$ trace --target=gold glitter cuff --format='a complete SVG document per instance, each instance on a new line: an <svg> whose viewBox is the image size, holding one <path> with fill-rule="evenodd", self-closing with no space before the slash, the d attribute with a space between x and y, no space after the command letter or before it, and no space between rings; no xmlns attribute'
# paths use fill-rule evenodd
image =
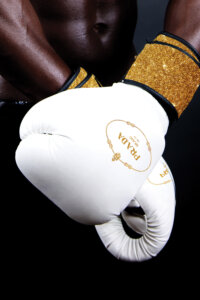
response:
<svg viewBox="0 0 200 300"><path fill-rule="evenodd" d="M125 78L126 79L137 82L150 88L158 94L158 93L172 104L175 108L179 117L191 101L200 84L200 69L198 56L192 50L192 46L191 48L174 37L162 34L157 36L155 40L151 43L147 43L144 48L138 56L128 72Z"/></svg>
<svg viewBox="0 0 200 300"><path fill-rule="evenodd" d="M74 79L73 77L73 80L69 86L68 85L67 89L72 89L80 87L89 88L95 87L99 87L100 85L95 78L95 76L91 74L89 74L82 68L80 68L80 70L78 74L77 73Z"/></svg>
<svg viewBox="0 0 200 300"><path fill-rule="evenodd" d="M92 74L90 78L81 86L84 88L91 88L103 86L98 82L97 81L94 75Z"/></svg>
<svg viewBox="0 0 200 300"><path fill-rule="evenodd" d="M177 47L185 51L192 56L199 62L199 60L196 54L187 46L178 40L170 36L163 34L161 34L157 36L154 40L154 41L163 42L163 43L172 45Z"/></svg>

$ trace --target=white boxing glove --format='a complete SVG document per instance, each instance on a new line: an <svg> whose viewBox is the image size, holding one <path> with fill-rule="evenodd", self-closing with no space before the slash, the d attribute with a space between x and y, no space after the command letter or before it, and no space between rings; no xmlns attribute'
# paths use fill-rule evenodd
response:
<svg viewBox="0 0 200 300"><path fill-rule="evenodd" d="M133 87L119 82L112 87L102 88L75 89L60 93L44 100L33 106L26 115L21 123L20 132L21 141L16 152L16 161L19 168L26 178L69 216L78 222L95 225L107 222L115 215L119 215L130 202L151 171L162 154L164 147L164 137L168 124L168 119L164 110L150 94L138 87Z"/></svg>
<svg viewBox="0 0 200 300"><path fill-rule="evenodd" d="M21 141L16 151L16 162L19 168L26 178L69 216L79 222L87 224L101 224L109 221L115 216L119 216L136 194L159 160L163 152L165 145L164 137L168 129L169 121L174 111L168 100L178 99L178 105L182 102L179 98L183 96L183 87L177 87L176 83L181 83L177 78L183 70L182 86L190 84L190 94L183 97L183 102L195 92L196 85L186 80L187 75L179 58L185 55L185 65L190 67L190 74L196 72L196 63L187 55L174 47L159 41L149 44L146 50L140 54L122 83L116 83L112 87L79 89L69 90L50 97L40 102L31 108L22 121L20 129ZM152 73L150 69L157 66L157 72ZM150 84L155 82L155 88ZM173 94L178 89L179 94ZM173 42L178 40L170 38ZM181 67L179 72L176 67ZM176 89L173 89L173 81ZM149 69L146 63L150 64Z"/></svg>
<svg viewBox="0 0 200 300"><path fill-rule="evenodd" d="M129 237L124 228L120 216L115 216L108 222L104 224L95 226L96 229L99 236L107 250L118 259L127 261L136 262L144 261L156 256L163 248L169 239L173 226L174 221L176 200L175 199L175 187L173 178L169 168L163 158L161 159L129 205L128 208L142 207L144 215L125 210L122 212L122 216L127 225L136 232L142 235L140 238L136 239Z"/></svg>

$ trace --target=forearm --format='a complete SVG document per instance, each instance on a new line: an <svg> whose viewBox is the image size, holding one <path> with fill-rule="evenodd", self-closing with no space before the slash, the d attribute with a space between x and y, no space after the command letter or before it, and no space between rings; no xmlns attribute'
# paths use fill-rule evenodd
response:
<svg viewBox="0 0 200 300"><path fill-rule="evenodd" d="M71 74L70 70L67 66L56 53L47 41L44 34L38 18L32 6L28 0L23 0L17 1L12 0L5 4L0 4L0 13L1 17L0 26L0 49L0 69L1 75L17 88L34 100L39 100L52 94L58 91Z"/></svg>
<svg viewBox="0 0 200 300"><path fill-rule="evenodd" d="M168 6L166 13L165 20L165 30L178 36L184 39L192 45L200 53L200 0L170 0Z"/></svg>

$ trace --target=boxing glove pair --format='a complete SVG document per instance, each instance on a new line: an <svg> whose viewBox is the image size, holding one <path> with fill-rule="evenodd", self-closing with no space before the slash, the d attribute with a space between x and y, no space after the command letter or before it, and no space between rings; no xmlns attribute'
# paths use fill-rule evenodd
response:
<svg viewBox="0 0 200 300"><path fill-rule="evenodd" d="M199 63L199 57L195 50L184 41L167 33L163 33L145 46L144 50L140 53L121 83L116 83L111 87L81 89L77 88L59 93L44 100L33 106L23 119L20 128L20 136L22 140L16 151L16 161L19 168L28 180L65 212L68 216L81 223L96 225L106 223L120 215L134 198L158 162L164 150L165 144L165 136L170 122L180 115L190 102L198 88L200 80Z"/></svg>

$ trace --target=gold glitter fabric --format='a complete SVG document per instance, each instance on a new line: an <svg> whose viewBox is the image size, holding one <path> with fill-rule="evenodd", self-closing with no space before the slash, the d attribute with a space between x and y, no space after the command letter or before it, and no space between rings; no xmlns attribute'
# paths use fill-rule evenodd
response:
<svg viewBox="0 0 200 300"><path fill-rule="evenodd" d="M185 51L192 56L199 62L198 58L197 57L194 52L185 45L178 40L173 38L169 36L163 35L165 34L161 34L157 36L154 40L155 41L166 43L180 48L181 49Z"/></svg>
<svg viewBox="0 0 200 300"><path fill-rule="evenodd" d="M96 80L94 75L92 75L89 79L82 87L87 88L89 88L100 87L100 83L96 82L98 81Z"/></svg>
<svg viewBox="0 0 200 300"><path fill-rule="evenodd" d="M154 40L171 44L172 46L164 44L148 43L137 57L127 74L125 78L145 85L157 92L170 102L175 108L179 117L191 101L200 84L200 69L198 64L190 57L185 53L178 49L173 47L176 46L182 49L197 59L193 51L179 41L167 36L160 35Z"/></svg>
<svg viewBox="0 0 200 300"><path fill-rule="evenodd" d="M92 87L90 88L94 87L98 87L100 86L96 80L94 75L91 75L87 80L88 73L82 68L80 68L80 71L76 78L74 80L68 88L68 89L72 89L76 88L79 84L83 83L81 87L87 88ZM85 83L82 82L85 81Z"/></svg>

